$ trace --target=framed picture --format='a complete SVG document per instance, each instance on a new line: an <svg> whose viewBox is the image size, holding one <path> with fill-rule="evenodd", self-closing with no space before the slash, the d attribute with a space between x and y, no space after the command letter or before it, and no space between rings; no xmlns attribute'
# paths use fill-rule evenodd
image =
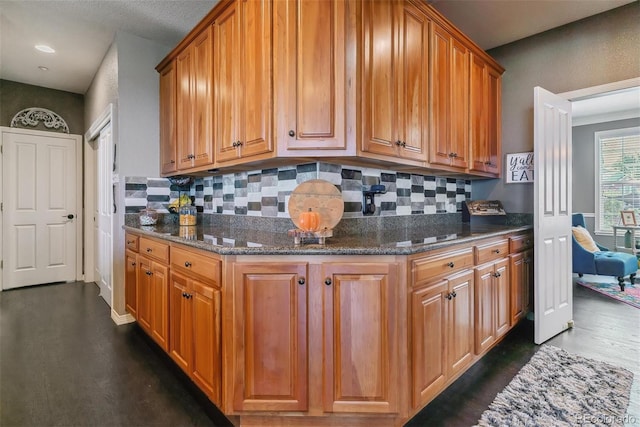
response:
<svg viewBox="0 0 640 427"><path fill-rule="evenodd" d="M632 210L628 210L630 211L621 211L622 225L627 226L637 226L637 224L634 211Z"/></svg>

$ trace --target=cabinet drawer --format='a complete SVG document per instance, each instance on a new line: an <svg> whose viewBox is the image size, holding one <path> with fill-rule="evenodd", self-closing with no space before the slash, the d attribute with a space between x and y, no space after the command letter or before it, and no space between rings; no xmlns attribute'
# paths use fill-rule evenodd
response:
<svg viewBox="0 0 640 427"><path fill-rule="evenodd" d="M509 241L507 239L496 241L483 245L475 246L476 262L477 265L482 264L486 262L498 259L508 255L509 247Z"/></svg>
<svg viewBox="0 0 640 427"><path fill-rule="evenodd" d="M412 263L412 283L414 287L422 284L427 281L430 281L437 277L454 273L466 268L473 267L473 255L472 248L464 248L466 249L443 253L415 260Z"/></svg>
<svg viewBox="0 0 640 427"><path fill-rule="evenodd" d="M212 283L216 286L220 286L220 261L206 255L198 253L178 247L171 247L171 268L189 274L195 274Z"/></svg>
<svg viewBox="0 0 640 427"><path fill-rule="evenodd" d="M128 233L126 233L125 236L125 248L133 251L138 252L139 248L139 237L136 235Z"/></svg>
<svg viewBox="0 0 640 427"><path fill-rule="evenodd" d="M533 243L533 235L529 234L519 235L510 237L509 242L509 249L510 253L514 253L519 252L525 249L532 247Z"/></svg>
<svg viewBox="0 0 640 427"><path fill-rule="evenodd" d="M164 243L142 237L140 237L139 242L139 252L153 259L157 260L166 264L169 260L169 245Z"/></svg>

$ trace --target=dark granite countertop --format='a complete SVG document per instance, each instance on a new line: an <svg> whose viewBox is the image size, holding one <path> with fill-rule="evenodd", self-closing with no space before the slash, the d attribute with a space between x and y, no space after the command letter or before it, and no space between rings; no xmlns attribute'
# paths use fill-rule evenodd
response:
<svg viewBox="0 0 640 427"><path fill-rule="evenodd" d="M155 226L141 226L129 223L122 228L128 231L132 231L224 255L409 255L460 244L469 243L479 240L532 229L531 225L519 226L498 225L474 227L461 223L431 227L396 229L387 230L379 228L364 232L360 235L341 234L326 238L325 246L311 242L298 246L294 245L294 238L285 233L216 225L201 225L184 228L174 224L159 224Z"/></svg>

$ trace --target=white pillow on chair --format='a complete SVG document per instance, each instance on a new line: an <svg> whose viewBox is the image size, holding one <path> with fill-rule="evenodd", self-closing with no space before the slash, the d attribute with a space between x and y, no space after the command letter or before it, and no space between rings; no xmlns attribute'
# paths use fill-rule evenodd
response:
<svg viewBox="0 0 640 427"><path fill-rule="evenodd" d="M573 226L572 231L573 235L578 243L586 250L593 253L600 250L596 243L593 239L589 232L584 227L578 226Z"/></svg>

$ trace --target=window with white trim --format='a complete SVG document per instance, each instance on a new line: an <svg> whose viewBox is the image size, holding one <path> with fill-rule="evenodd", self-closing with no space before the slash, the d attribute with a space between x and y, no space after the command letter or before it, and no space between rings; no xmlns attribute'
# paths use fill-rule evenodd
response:
<svg viewBox="0 0 640 427"><path fill-rule="evenodd" d="M606 234L612 233L612 226L621 223L620 210L634 210L636 214L636 219L640 221L640 126L630 128L595 132L595 148L596 210L595 232Z"/></svg>

